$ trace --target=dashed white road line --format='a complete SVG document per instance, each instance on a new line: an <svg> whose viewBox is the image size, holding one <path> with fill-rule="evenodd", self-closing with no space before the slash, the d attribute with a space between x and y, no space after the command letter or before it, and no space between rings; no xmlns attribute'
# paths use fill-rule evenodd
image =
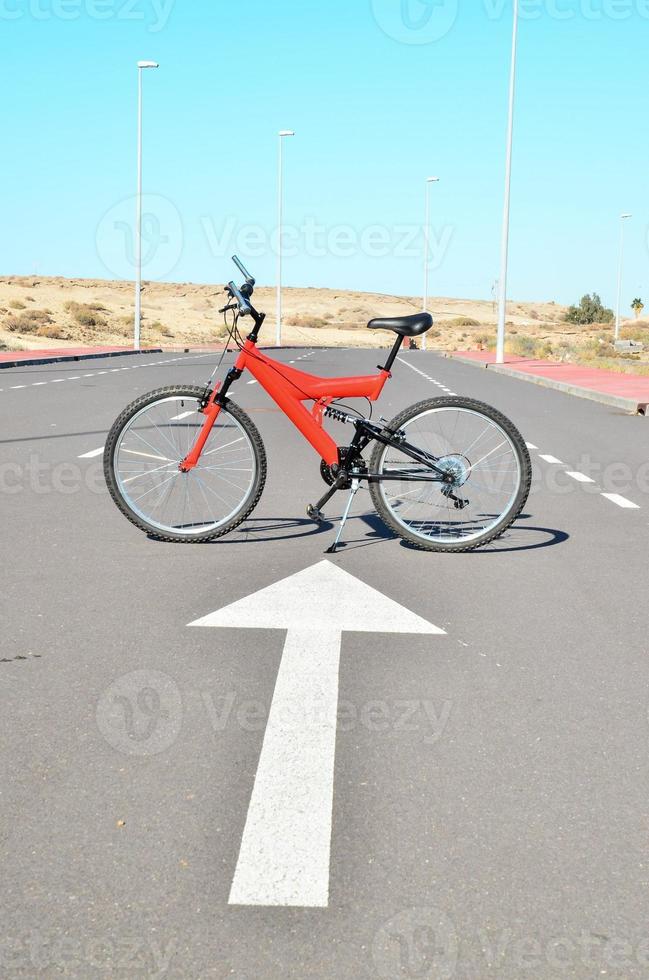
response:
<svg viewBox="0 0 649 980"><path fill-rule="evenodd" d="M189 417L195 414L194 410L189 410L191 411L186 411L181 413L176 416L171 418L170 421L179 421Z"/></svg>
<svg viewBox="0 0 649 980"><path fill-rule="evenodd" d="M567 475L578 482L588 484L593 484L596 482L584 474L577 471L566 471L566 475Z"/></svg>
<svg viewBox="0 0 649 980"><path fill-rule="evenodd" d="M80 459L89 459L94 458L104 453L104 446L100 446L102 447L97 448L77 457Z"/></svg>
<svg viewBox="0 0 649 980"><path fill-rule="evenodd" d="M618 506L625 509L641 509L639 505L618 494L601 492L601 496L607 499ZM402 363L405 364L417 373L437 386L448 395L455 395L447 387L429 376L409 362L401 357L396 358ZM578 471L566 470L566 475L577 482L584 484L595 484L595 481L586 475ZM563 462L552 454L539 454L539 458L549 464L553 465L566 466ZM527 449L539 451L538 448L534 443L526 442Z"/></svg>
<svg viewBox="0 0 649 980"><path fill-rule="evenodd" d="M14 390L25 389L29 387L44 386L51 384L77 380L83 380L110 373L116 373L121 371L130 370L175 363L184 359L180 357L176 357L171 359L155 362L149 362L113 368L85 374L78 376L73 376L51 379L47 381L32 382L28 386L27 384L11 386L8 390ZM189 355L192 357L201 358L214 356L214 352L210 352L206 354L201 354ZM0 393L6 389L0 388Z"/></svg>
<svg viewBox="0 0 649 980"><path fill-rule="evenodd" d="M639 505L618 494L612 493L602 493L602 496L618 506L625 509L640 509Z"/></svg>

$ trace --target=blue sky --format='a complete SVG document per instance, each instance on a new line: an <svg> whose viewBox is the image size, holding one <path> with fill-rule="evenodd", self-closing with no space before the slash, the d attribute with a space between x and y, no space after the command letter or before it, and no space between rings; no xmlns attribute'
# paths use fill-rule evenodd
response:
<svg viewBox="0 0 649 980"><path fill-rule="evenodd" d="M273 283L275 264L277 130L291 127L297 136L285 142L286 283L418 294L423 278L421 254L425 175L441 176L431 193L433 261L430 276L431 294L487 298L498 273L511 24L510 0L216 0L0 0L0 67L3 89L3 149L0 166L4 221L0 245L1 273L133 278L130 246L135 178L136 60L158 59L161 69L145 74L145 277L218 283L231 277L230 253L237 248L262 283ZM510 296L522 300L573 301L586 291L599 290L609 305L614 303L620 211L635 213L627 227L624 301L640 295L649 303L646 184L649 153L649 88L646 66L649 0L522 0L512 202Z"/></svg>

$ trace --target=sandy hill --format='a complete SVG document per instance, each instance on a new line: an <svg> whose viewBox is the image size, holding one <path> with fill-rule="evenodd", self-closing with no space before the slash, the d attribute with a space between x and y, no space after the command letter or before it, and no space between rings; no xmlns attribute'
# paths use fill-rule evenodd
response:
<svg viewBox="0 0 649 980"><path fill-rule="evenodd" d="M7 349L17 349L87 344L123 344L133 335L133 288L131 283L29 276L0 278L0 344ZM286 288L283 293L285 343L354 346L375 346L389 342L387 334L380 338L364 329L370 317L398 315L418 311L421 302L419 298L319 288ZM223 337L223 318L217 313L224 300L222 286L146 282L143 294L143 342L150 345L206 344ZM475 347L477 342L487 342L494 334L496 314L493 302L442 298L429 301L436 323L431 335L431 346L450 349ZM508 318L514 331L542 335L544 331L562 332L561 321L565 309L552 303L512 303L508 305ZM269 313L265 339L273 339L274 319L274 290L269 287L258 287L255 292L256 307Z"/></svg>

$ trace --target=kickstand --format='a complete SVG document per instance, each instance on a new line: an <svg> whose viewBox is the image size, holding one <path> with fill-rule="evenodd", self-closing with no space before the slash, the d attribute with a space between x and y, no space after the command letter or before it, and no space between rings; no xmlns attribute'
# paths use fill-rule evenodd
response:
<svg viewBox="0 0 649 980"><path fill-rule="evenodd" d="M350 495L344 512L333 544L324 552L330 554L335 554L341 538L343 530L347 521L354 498L360 486L360 481L357 479L353 479L352 482Z"/></svg>

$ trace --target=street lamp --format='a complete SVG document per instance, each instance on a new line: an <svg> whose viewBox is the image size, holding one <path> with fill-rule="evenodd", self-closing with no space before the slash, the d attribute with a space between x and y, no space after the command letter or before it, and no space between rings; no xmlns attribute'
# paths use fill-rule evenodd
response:
<svg viewBox="0 0 649 980"><path fill-rule="evenodd" d="M429 240L430 218L430 198L429 191L431 183L439 182L439 177L427 177L425 185L425 211L424 234L424 282L423 311L427 313L428 299L429 257ZM422 349L426 350L426 334L424 333L422 337Z"/></svg>
<svg viewBox="0 0 649 980"><path fill-rule="evenodd" d="M515 101L517 44L519 0L513 0L513 29L509 97L509 106L506 159L504 208L501 249L501 263L496 359L496 363L503 364L504 360L508 261L510 213L511 179L514 111Z"/></svg>
<svg viewBox="0 0 649 980"><path fill-rule="evenodd" d="M283 210L283 140L287 137L291 137L295 135L294 131L288 130L282 130L278 132L279 142L278 169L278 228L277 251L277 277L276 318L276 345L281 347L281 318L282 314L281 293L282 267L282 232Z"/></svg>
<svg viewBox="0 0 649 980"><path fill-rule="evenodd" d="M134 329L134 349L138 350L140 346L141 320L141 300L142 252L141 245L142 223L142 71L146 69L159 68L158 63L151 61L139 61L137 65L138 71L138 113L137 184L136 207L135 252L135 306Z"/></svg>
<svg viewBox="0 0 649 980"><path fill-rule="evenodd" d="M615 336L615 342L619 341L620 337L620 324L621 318L620 314L623 268L624 240L624 221L631 218L633 214L627 213L620 214L620 235L619 254L618 273L617 296Z"/></svg>

